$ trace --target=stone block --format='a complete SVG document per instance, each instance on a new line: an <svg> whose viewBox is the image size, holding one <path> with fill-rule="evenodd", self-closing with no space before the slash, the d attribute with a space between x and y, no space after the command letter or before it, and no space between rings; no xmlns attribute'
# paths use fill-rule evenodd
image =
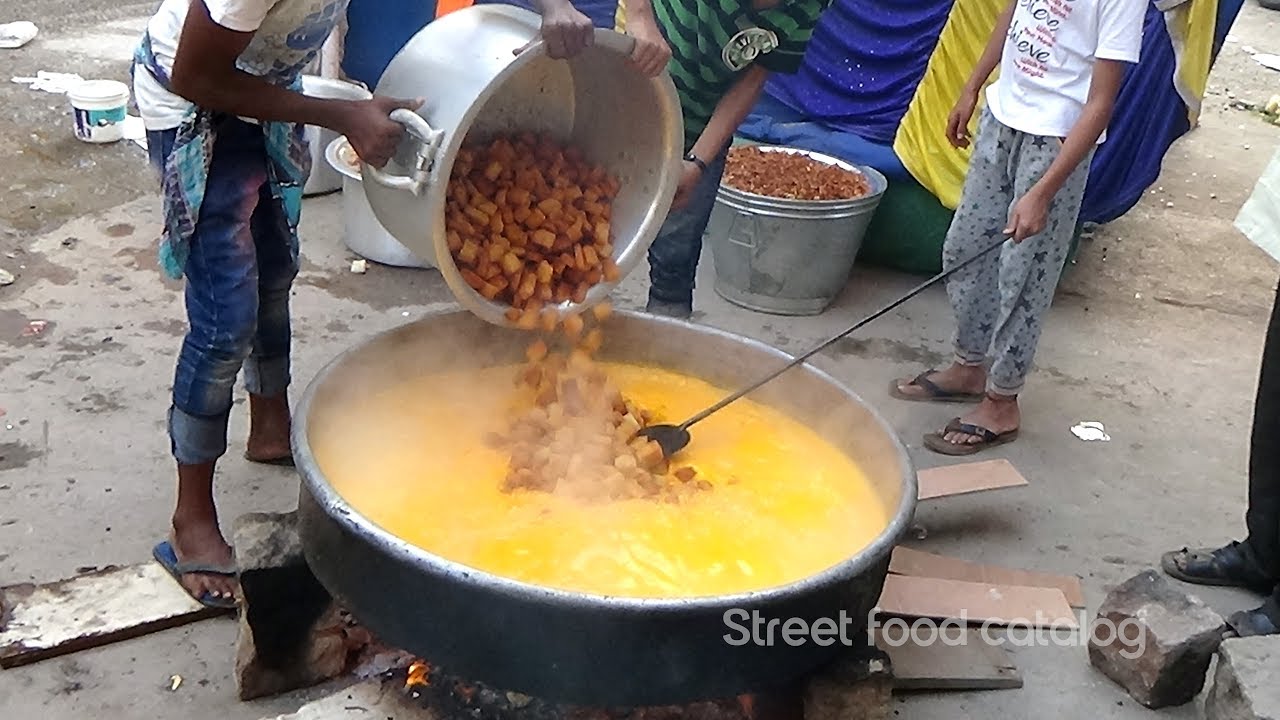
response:
<svg viewBox="0 0 1280 720"><path fill-rule="evenodd" d="M1088 648L1090 662L1109 678L1124 688L1139 703L1151 709L1186 704L1203 690L1209 664L1226 628L1224 620L1200 600L1177 589L1159 572L1148 570L1115 588L1104 600L1090 629Z"/></svg>
<svg viewBox="0 0 1280 720"><path fill-rule="evenodd" d="M1246 638L1233 638L1223 641L1218 651L1218 661L1212 686L1205 700L1205 720L1280 720L1280 663L1280 637L1273 636Z"/></svg>
<svg viewBox="0 0 1280 720"><path fill-rule="evenodd" d="M273 514L258 513L240 517L233 530L239 574L241 608L235 672L239 698L249 700L313 686L344 674L353 655L360 652L369 642L367 633L357 632L352 621L338 608L325 588L317 581L304 560L295 513Z"/></svg>
<svg viewBox="0 0 1280 720"><path fill-rule="evenodd" d="M893 673L889 655L876 647L855 644L846 652L806 681L803 692L804 720L847 720L851 718L862 720L887 720L892 714Z"/></svg>

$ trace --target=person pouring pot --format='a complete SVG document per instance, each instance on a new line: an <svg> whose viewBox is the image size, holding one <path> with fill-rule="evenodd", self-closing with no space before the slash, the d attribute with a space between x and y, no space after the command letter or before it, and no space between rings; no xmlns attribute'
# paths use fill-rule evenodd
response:
<svg viewBox="0 0 1280 720"><path fill-rule="evenodd" d="M303 188L310 169L304 127L312 124L345 135L364 163L380 168L390 160L402 138L403 127L388 117L395 110L421 108L422 98L322 99L301 94L301 76L347 11L348 0L163 0L148 24L135 53L132 71L135 98L146 129L150 160L160 176L163 194L163 230L158 259L167 277L183 280L188 329L178 354L167 422L171 451L177 465L178 493L168 538L154 547L153 555L195 599L213 607L234 608L237 570L232 549L221 532L213 494L215 467L227 450L228 422L236 376L243 370L249 398L249 432L244 455L250 462L291 465L289 386L291 344L289 296L298 268L298 229ZM542 34L552 58L565 58L589 45L595 28L566 0L541 0Z"/></svg>

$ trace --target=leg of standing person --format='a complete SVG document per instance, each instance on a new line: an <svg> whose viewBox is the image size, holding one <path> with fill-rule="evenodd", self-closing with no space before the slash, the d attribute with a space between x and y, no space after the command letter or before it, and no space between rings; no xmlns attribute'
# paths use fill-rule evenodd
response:
<svg viewBox="0 0 1280 720"><path fill-rule="evenodd" d="M1269 621L1280 626L1280 616L1274 612L1280 593L1276 584L1280 577L1280 447L1276 440L1280 427L1280 289L1274 300L1263 352L1255 401L1249 464L1248 495L1249 504L1246 513L1247 538L1244 542L1235 541L1218 548L1183 549L1165 554L1162 558L1162 566L1167 574L1186 582L1207 585L1244 587L1260 593L1271 593Z"/></svg>
<svg viewBox="0 0 1280 720"><path fill-rule="evenodd" d="M987 380L985 365L1000 309L999 278L1001 262L1000 252L992 252L957 272L947 282L947 291L956 322L953 344L955 355L951 365L939 371L927 370L915 377L897 379L890 387L890 395L905 400L952 402L975 402L983 398ZM944 242L942 257L944 272L991 246L1003 236L1014 194L1014 184L1010 169L1012 143L1017 134L997 121L988 110L983 111L960 201Z"/></svg>
<svg viewBox="0 0 1280 720"><path fill-rule="evenodd" d="M993 324L992 362L987 379L986 395L978 406L964 416L952 420L944 429L926 436L925 443L932 451L950 455L966 455L1015 439L1022 423L1017 400L1032 366L1042 330L1076 228L1092 157L1092 152L1075 169L1050 203L1045 231L1019 243L1007 242L1000 253L998 312L988 315L983 322ZM1012 141L1013 195L1021 198L1042 178L1061 152L1061 139L1018 133Z"/></svg>
<svg viewBox="0 0 1280 720"><path fill-rule="evenodd" d="M245 456L251 461L273 464L292 464L291 439L291 417L287 391L290 381L291 326L289 305L292 286L298 271L297 259L292 256L288 232L278 203L273 198L267 184L260 191L259 201L249 224L254 239L258 271L258 309L256 329L250 354L244 365L245 386L249 395L250 427Z"/></svg>
<svg viewBox="0 0 1280 720"><path fill-rule="evenodd" d="M702 247L702 240L714 206L727 155L726 150L712 161L700 179L686 206L669 214L648 252L651 283L646 313L686 319L692 315L695 280Z"/></svg>
<svg viewBox="0 0 1280 720"><path fill-rule="evenodd" d="M1249 467L1248 507L1246 517L1248 535L1246 542L1253 560L1268 577L1280 579L1280 441L1280 318L1280 289L1277 289L1269 322L1262 356L1254 410Z"/></svg>
<svg viewBox="0 0 1280 720"><path fill-rule="evenodd" d="M1248 534L1245 543L1255 563L1270 578L1280 578L1280 445L1277 440L1280 429L1280 289L1274 302L1263 352L1254 412L1249 469L1249 504L1246 515ZM1239 636L1280 634L1280 584L1276 584L1266 602L1258 608L1238 612L1228 617L1227 622Z"/></svg>
<svg viewBox="0 0 1280 720"><path fill-rule="evenodd" d="M266 154L261 127L230 118L218 128L206 190L185 270L186 288L185 295L189 326L177 363L169 422L172 450L177 464L179 485L170 543L183 572L180 582L195 597L229 598L235 588L232 552L220 529L213 493L214 466L227 450L227 427L235 381L255 341L259 311L259 275L256 245L250 225L266 181Z"/></svg>

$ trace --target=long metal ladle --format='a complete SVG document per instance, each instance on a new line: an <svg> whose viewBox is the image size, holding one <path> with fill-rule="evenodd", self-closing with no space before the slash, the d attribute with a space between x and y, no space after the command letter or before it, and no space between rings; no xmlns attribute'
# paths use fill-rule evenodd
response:
<svg viewBox="0 0 1280 720"><path fill-rule="evenodd" d="M1008 240L1007 235L999 241L952 268L937 275L855 324L747 387L730 395L678 425L662 424L650 426L642 429L639 434L656 442L661 446L664 456L671 457L688 445L691 440L690 427L781 375L841 339L896 308L926 289L944 280L973 262L1002 246Z"/></svg>

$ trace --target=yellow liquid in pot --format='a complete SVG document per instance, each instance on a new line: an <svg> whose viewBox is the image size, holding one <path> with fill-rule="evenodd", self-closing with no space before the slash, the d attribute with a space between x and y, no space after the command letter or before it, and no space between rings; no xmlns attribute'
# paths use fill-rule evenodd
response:
<svg viewBox="0 0 1280 720"><path fill-rule="evenodd" d="M693 427L693 439L674 466L691 465L715 487L679 505L638 499L590 505L552 494L501 491L509 457L482 444L486 432L503 429L517 367L424 376L380 394L327 409L312 421L309 440L319 466L333 487L356 510L387 531L434 554L486 572L544 586L596 594L637 597L687 597L744 592L778 586L818 573L864 548L888 525L889 513L856 464L808 428L767 407L743 398ZM678 421L723 398L724 392L700 380L649 367L605 363L606 371L624 394L665 421Z"/></svg>

